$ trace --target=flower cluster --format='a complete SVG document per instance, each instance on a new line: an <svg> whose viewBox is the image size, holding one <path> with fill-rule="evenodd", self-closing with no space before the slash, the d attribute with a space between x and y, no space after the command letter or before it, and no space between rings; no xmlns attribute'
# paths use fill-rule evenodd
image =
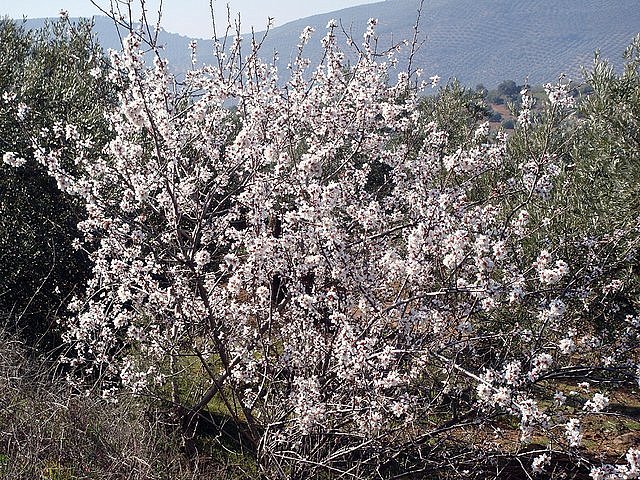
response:
<svg viewBox="0 0 640 480"><path fill-rule="evenodd" d="M630 448L626 455L627 465L607 465L592 468L590 473L592 480L623 480L640 478L640 450L635 448Z"/></svg>

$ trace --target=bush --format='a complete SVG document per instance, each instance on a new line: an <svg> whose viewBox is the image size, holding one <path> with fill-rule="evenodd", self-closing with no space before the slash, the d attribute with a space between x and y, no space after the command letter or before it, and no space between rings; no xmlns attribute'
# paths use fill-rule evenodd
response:
<svg viewBox="0 0 640 480"><path fill-rule="evenodd" d="M505 80L498 85L498 92L503 95L507 97L511 97L515 98L518 94L521 88L512 80Z"/></svg>
<svg viewBox="0 0 640 480"><path fill-rule="evenodd" d="M502 128L511 130L515 128L515 123L513 119L506 119L501 122L501 124Z"/></svg>
<svg viewBox="0 0 640 480"><path fill-rule="evenodd" d="M89 269L86 257L72 247L72 241L80 235L75 226L83 216L83 205L73 198L61 193L55 182L41 165L30 163L17 170L4 161L0 166L0 321L11 326L33 345L39 343L43 351L60 343L54 331L56 317L65 312L69 297L86 281ZM63 19L36 32L27 31L9 19L0 22L0 108L0 157L9 155L17 159L33 157L34 153L31 142L34 134L48 135L55 131L70 134L78 126L93 130L95 152L104 144L106 126L102 116L105 105L114 100L104 82L91 76L92 69L100 69L101 53L93 44L90 23L71 25ZM59 140L45 142L41 147L50 150L61 146ZM64 162L74 162L71 157Z"/></svg>
<svg viewBox="0 0 640 480"><path fill-rule="evenodd" d="M16 340L13 334L0 332L0 388L3 393L0 414L0 471L2 478L13 479L41 478L49 480L60 479L141 479L248 478L240 466L235 466L219 457L213 459L204 454L194 463L184 455L179 434L173 423L175 419L140 399L133 400L123 397L116 403L107 401L96 393L75 392L64 379L53 376L50 369L52 365L31 356L28 347Z"/></svg>
<svg viewBox="0 0 640 480"><path fill-rule="evenodd" d="M424 123L435 122L439 129L447 135L446 150L452 151L465 146L479 123L489 117L489 110L480 93L476 91L467 89L456 80L452 80L440 89L437 97L428 97L420 102L419 110Z"/></svg>
<svg viewBox="0 0 640 480"><path fill-rule="evenodd" d="M493 110L492 109L489 115L489 121L492 122L501 122L502 118L502 114Z"/></svg>

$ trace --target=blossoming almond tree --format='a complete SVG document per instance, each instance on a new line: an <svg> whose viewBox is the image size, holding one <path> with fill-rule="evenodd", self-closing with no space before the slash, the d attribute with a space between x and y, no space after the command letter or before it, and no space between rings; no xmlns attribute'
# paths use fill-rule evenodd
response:
<svg viewBox="0 0 640 480"><path fill-rule="evenodd" d="M95 380L105 394L116 399L119 391L158 396L180 407L186 441L204 409L217 407L243 429L243 440L269 478L302 478L325 474L364 478L438 466L447 460L451 446L442 439L468 425L488 425L498 413L516 418L523 443L543 435L550 443L533 462L533 471L545 471L552 454L562 451L581 458L581 419L607 408L608 398L599 391L577 411L559 390L552 402L541 401L541 391L577 369L619 367L635 376L637 358L618 349L637 336L637 319L629 318L630 329L607 343L592 328L578 332L577 311L596 283L591 262L572 265L561 242L534 242L550 221L538 214L569 174L553 148L532 149L526 162L514 162L503 134L491 138L487 125L480 125L464 147L448 149L448 136L420 108L420 91L409 88L409 75L393 69L396 50L378 55L372 19L352 67L336 44L336 22L331 22L321 40L326 52L321 64L313 68L304 57L304 44L313 38L311 28L301 33L299 54L285 75L259 59L256 42L245 53L239 36L227 51L218 45L218 65L194 66L178 89L156 48L152 67L145 63L142 32L131 28L121 53L111 52L111 80L121 87L118 108L108 113L114 137L98 158L84 153L93 145L91 133L67 124L54 132L66 145L53 152L34 143L35 159L46 167L61 189L86 201L87 219L80 224L84 237L78 246L90 252L94 271L85 293L72 303L75 314L65 325L65 339L72 348L68 359L84 380ZM571 118L571 100L562 83L550 88L548 114L564 122ZM524 135L538 131L527 91L519 125ZM75 175L64 169L63 158L73 158L83 174ZM15 155L4 160L19 168Z"/></svg>

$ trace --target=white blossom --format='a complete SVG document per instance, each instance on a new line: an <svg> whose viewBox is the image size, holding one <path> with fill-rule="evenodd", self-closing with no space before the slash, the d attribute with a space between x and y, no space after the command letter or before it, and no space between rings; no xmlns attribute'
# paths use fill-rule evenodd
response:
<svg viewBox="0 0 640 480"><path fill-rule="evenodd" d="M533 473L540 473L544 472L546 466L550 464L551 459L549 455L545 453L534 458L532 462L532 469Z"/></svg>
<svg viewBox="0 0 640 480"><path fill-rule="evenodd" d="M3 155L3 162L8 165L14 167L19 167L23 166L26 162L25 158L18 157L16 153L14 152L5 152Z"/></svg>

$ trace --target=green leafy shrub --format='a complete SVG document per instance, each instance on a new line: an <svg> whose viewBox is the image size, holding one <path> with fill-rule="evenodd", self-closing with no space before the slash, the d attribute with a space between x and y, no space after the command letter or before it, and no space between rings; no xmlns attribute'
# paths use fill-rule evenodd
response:
<svg viewBox="0 0 640 480"><path fill-rule="evenodd" d="M18 331L33 345L40 343L42 348L52 348L56 343L55 318L65 312L65 306L78 285L86 280L88 265L86 256L72 247L73 240L78 236L76 225L83 215L83 205L60 191L44 167L33 162L18 171L3 162L0 166L0 321ZM95 150L99 151L108 133L103 114L103 107L115 99L102 77L102 53L94 43L89 22L70 24L65 18L49 24L40 31L28 31L12 20L2 19L0 25L0 157L13 154L18 158L31 158L34 153L31 143L32 136L62 128L62 123L90 128L95 134ZM58 148L53 142L48 148ZM71 166L75 159L67 158Z"/></svg>

